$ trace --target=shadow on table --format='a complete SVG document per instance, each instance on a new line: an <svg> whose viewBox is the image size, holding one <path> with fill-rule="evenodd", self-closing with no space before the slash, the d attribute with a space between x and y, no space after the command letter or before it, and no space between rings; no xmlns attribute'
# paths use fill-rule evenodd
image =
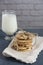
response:
<svg viewBox="0 0 43 65"><path fill-rule="evenodd" d="M11 57L7 58L9 57L5 57L6 60L12 62L16 62L21 64L22 65L30 65L32 64L28 63L27 64L23 62L22 62L19 60L17 60Z"/></svg>

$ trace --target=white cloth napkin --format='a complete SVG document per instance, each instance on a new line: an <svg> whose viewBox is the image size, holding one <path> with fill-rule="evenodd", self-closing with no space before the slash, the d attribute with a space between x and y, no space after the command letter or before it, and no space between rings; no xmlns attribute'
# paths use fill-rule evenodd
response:
<svg viewBox="0 0 43 65"><path fill-rule="evenodd" d="M30 53L29 51L23 52L19 52L14 50L9 46L11 46L11 42L9 45L6 49L2 52L4 56L9 57L11 57L16 58L16 59L26 63L32 63L36 62L37 58L39 54L43 49L43 37L41 37L39 36L36 41L36 45L35 43L34 47Z"/></svg>

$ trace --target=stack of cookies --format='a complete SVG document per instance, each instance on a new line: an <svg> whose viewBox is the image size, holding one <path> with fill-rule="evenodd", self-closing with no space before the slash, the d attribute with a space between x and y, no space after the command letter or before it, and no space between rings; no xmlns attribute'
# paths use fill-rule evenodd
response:
<svg viewBox="0 0 43 65"><path fill-rule="evenodd" d="M20 31L20 32L16 34L15 39L13 43L13 48L18 51L22 51L29 50L29 52L32 48L33 37L34 39L35 35L32 33L24 31Z"/></svg>

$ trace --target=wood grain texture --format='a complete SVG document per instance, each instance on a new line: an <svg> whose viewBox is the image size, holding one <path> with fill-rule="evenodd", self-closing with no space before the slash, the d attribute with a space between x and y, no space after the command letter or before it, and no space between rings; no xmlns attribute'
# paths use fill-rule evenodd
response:
<svg viewBox="0 0 43 65"><path fill-rule="evenodd" d="M26 28L43 28L43 0L0 0L0 28L1 26L1 15L2 11L6 9L9 10L15 10L16 12L17 17L18 27L24 28L28 29Z"/></svg>

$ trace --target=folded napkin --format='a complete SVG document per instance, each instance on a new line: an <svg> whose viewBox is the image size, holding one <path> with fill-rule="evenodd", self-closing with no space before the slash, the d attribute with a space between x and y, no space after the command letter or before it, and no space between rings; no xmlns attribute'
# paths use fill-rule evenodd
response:
<svg viewBox="0 0 43 65"><path fill-rule="evenodd" d="M36 41L36 43L33 48L32 51L28 52L30 51L23 52L20 52L16 51L11 48L11 42L9 45L6 49L2 52L4 56L9 57L11 57L16 58L16 59L26 63L32 63L36 62L37 58L39 54L43 49L43 37L41 37L39 36Z"/></svg>

